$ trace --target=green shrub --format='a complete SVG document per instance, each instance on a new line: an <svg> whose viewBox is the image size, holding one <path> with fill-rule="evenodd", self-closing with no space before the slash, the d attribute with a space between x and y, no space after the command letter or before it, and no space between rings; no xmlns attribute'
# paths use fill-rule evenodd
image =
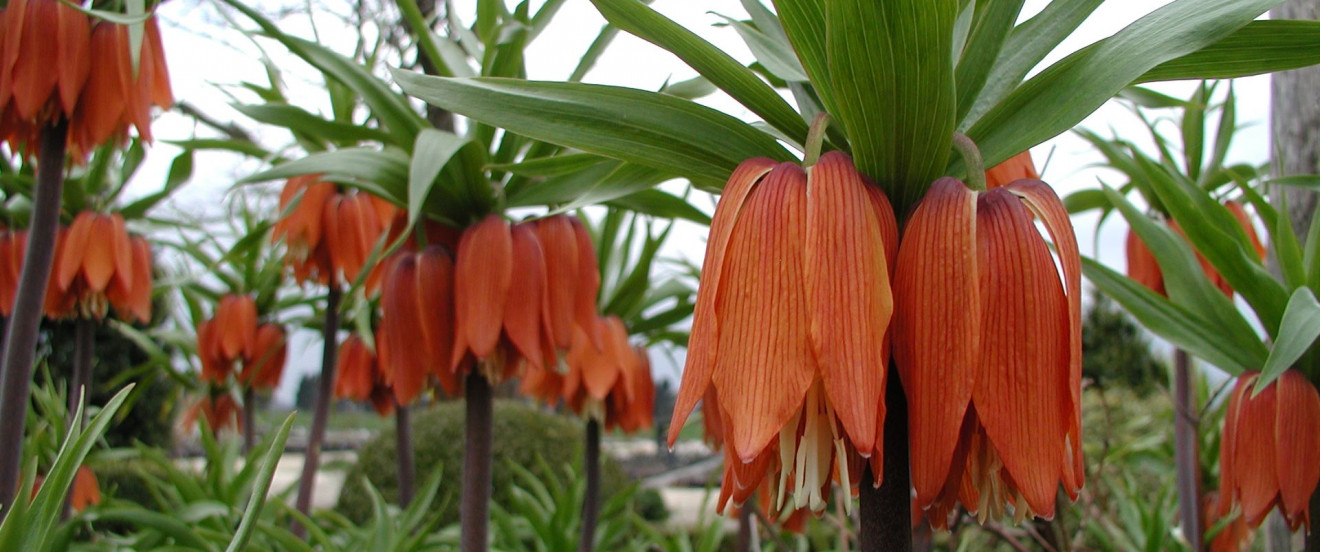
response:
<svg viewBox="0 0 1320 552"><path fill-rule="evenodd" d="M159 507L152 487L166 477L164 470L157 464L149 460L141 459L122 459L108 462L94 462L89 464L97 478L103 493L117 499L133 502L149 509Z"/></svg>
<svg viewBox="0 0 1320 552"><path fill-rule="evenodd" d="M580 466L584 440L583 424L580 419L551 414L517 401L496 401L494 406L493 439L493 501L506 505L515 477L511 465L523 466L542 477L558 477L560 473L541 473L543 469L562 470L565 465ZM442 525L458 521L465 415L463 402L450 402L416 411L413 420L413 435L417 475L422 479L439 466L443 473L435 504L442 513ZM358 461L348 473L336 509L354 522L363 522L371 516L371 500L362 483L364 476L388 501L398 502L398 487L395 432L392 428L383 431L365 444L359 452ZM617 462L606 458L602 467L602 495L605 500L626 485L627 477Z"/></svg>

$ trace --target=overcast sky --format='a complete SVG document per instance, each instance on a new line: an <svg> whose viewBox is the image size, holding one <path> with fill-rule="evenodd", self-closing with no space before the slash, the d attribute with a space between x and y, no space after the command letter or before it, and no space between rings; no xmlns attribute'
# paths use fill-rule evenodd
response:
<svg viewBox="0 0 1320 552"><path fill-rule="evenodd" d="M265 76L254 46L241 35L217 25L217 13L210 3L164 2L160 13L175 95L222 121L249 123L229 107L231 92L252 102L234 87L243 81L265 82ZM529 78L559 81L567 77L604 22L587 0L568 0L552 25L527 51ZM697 74L668 52L628 35L621 33L586 81L655 90L665 82L691 78ZM1122 182L1115 174L1087 167L1101 159L1079 139L1066 134L1032 149L1038 165L1050 160L1042 175L1061 195L1096 186L1099 177L1114 185ZM221 154L198 155L194 182L177 194L174 206L191 215L218 212L235 180L262 168L256 163ZM738 0L656 0L652 6L746 63L754 59L733 30L715 25L723 20L716 13L739 18L746 17ZM1239 124L1251 125L1240 132L1229 155L1230 162L1264 163L1268 153L1268 78L1256 77L1237 81ZM1108 36L1166 1L1109 0L1045 64L1051 63L1069 52ZM1094 217L1080 217L1074 221L1083 252L1121 270L1123 266L1122 242L1126 226L1120 221L1108 222L1095 240ZM300 105L316 109L325 107L324 94L313 87L317 75L270 41L262 42L267 52L291 72L289 85ZM298 373L315 371L319 365L320 338L307 333L292 342L290 365L279 396L288 401L297 386ZM1082 124L1106 135L1112 129L1139 142L1145 131L1126 108L1108 104ZM150 152L146 166L130 188L130 194L141 195L158 189L177 148L159 142ZM689 224L674 235L670 254L701 262L705 230ZM153 128L158 140L187 139L196 129L191 119L172 113L161 116ZM316 25L323 43L345 52L352 46L346 30L330 17L319 17ZM702 102L749 121L756 117L723 95L706 98ZM1183 98L1191 92L1193 83L1166 83L1152 87ZM311 27L304 19L290 20L285 30L311 39ZM287 141L288 135L268 132L261 137L271 147ZM1043 0L1027 0L1024 18L1036 13L1047 3ZM470 22L474 1L457 0L457 8ZM673 370L657 367L662 375ZM252 26L240 18L243 29ZM698 205L709 212L709 203Z"/></svg>

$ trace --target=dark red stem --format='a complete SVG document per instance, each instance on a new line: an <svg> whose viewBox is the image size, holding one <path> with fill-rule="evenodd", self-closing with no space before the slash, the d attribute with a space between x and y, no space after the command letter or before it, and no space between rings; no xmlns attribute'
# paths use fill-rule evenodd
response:
<svg viewBox="0 0 1320 552"><path fill-rule="evenodd" d="M333 391L338 349L337 337L339 326L339 307L342 291L333 283L328 290L323 332L323 360L311 430L304 456L304 462L300 480L296 502L296 509L304 515L309 514L315 485L315 478L319 467L320 453L324 439L330 404L333 400ZM294 533L300 537L305 536L306 528L295 522Z"/></svg>
<svg viewBox="0 0 1320 552"><path fill-rule="evenodd" d="M68 129L68 122L62 119L54 126L45 128L41 131L35 192L27 247L13 310L5 336L4 359L0 369L0 514L4 513L4 506L18 494L25 418L29 400L31 372L47 283L53 261L63 184L63 170Z"/></svg>
<svg viewBox="0 0 1320 552"><path fill-rule="evenodd" d="M907 552L912 549L911 510L909 458L908 417L906 398L896 371L891 367L886 388L886 409L884 436L883 483L879 488L874 487L874 477L869 467L864 472L860 487L860 511L859 548L861 552Z"/></svg>
<svg viewBox="0 0 1320 552"><path fill-rule="evenodd" d="M578 552L592 552L594 548L594 540L598 519L600 503L600 422L594 418L589 418L586 424L586 428L584 456L584 470L586 481L586 490L582 506L581 527L581 535L578 548Z"/></svg>
<svg viewBox="0 0 1320 552"><path fill-rule="evenodd" d="M492 489L492 476L491 467L493 419L492 410L492 392L490 382L477 370L472 370L466 378L466 418L462 491L460 516L462 552L486 552L488 539L489 505Z"/></svg>
<svg viewBox="0 0 1320 552"><path fill-rule="evenodd" d="M1179 496L1179 510L1184 535L1188 540L1191 550L1199 552L1205 550L1203 539L1204 531L1200 515L1201 496L1200 487L1200 469L1195 414L1197 410L1192 396L1190 359L1186 351L1178 348L1175 352L1174 402L1175 455L1176 480Z"/></svg>
<svg viewBox="0 0 1320 552"><path fill-rule="evenodd" d="M398 405L395 412L396 422L396 444L399 492L399 505L404 508L410 504L414 497L416 481L416 474L410 415L410 411L408 405Z"/></svg>

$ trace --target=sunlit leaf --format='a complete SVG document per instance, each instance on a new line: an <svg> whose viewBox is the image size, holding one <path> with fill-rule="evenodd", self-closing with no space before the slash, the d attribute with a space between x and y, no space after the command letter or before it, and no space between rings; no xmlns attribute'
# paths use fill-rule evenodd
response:
<svg viewBox="0 0 1320 552"><path fill-rule="evenodd" d="M1273 345L1255 386L1253 396L1257 395L1295 363L1311 346L1320 335L1320 304L1309 288L1301 287L1294 291L1283 314L1278 336Z"/></svg>

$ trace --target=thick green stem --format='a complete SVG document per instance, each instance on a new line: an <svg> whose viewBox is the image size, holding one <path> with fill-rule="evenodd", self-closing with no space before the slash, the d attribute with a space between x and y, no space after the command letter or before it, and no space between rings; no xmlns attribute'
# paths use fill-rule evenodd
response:
<svg viewBox="0 0 1320 552"><path fill-rule="evenodd" d="M311 429L308 439L296 502L296 509L306 516L310 512L316 475L319 467L320 452L324 439L330 404L333 400L333 392L338 350L337 336L339 327L339 307L342 291L333 283L328 290L323 332L323 355L322 366ZM301 538L306 535L306 528L295 522L294 533Z"/></svg>
<svg viewBox="0 0 1320 552"><path fill-rule="evenodd" d="M462 552L486 552L488 539L489 505L492 488L492 474L491 467L493 419L492 412L492 391L490 383L480 371L473 369L466 378L466 417L463 476L460 517Z"/></svg>
<svg viewBox="0 0 1320 552"><path fill-rule="evenodd" d="M68 129L68 121L60 120L55 126L44 128L41 133L32 216L27 246L14 306L4 340L4 360L0 368L0 515L4 514L6 505L18 495L24 430L30 392L31 372L47 283L53 261L63 184L63 170Z"/></svg>
<svg viewBox="0 0 1320 552"><path fill-rule="evenodd" d="M399 492L399 505L405 509L412 501L415 493L416 475L410 415L410 411L408 405L397 405L395 413L396 421L396 444Z"/></svg>
<svg viewBox="0 0 1320 552"><path fill-rule="evenodd" d="M594 539L597 525L600 506L600 445L601 431L600 422L594 417L587 420L584 453L584 470L586 481L586 491L582 507L581 531L578 552L592 552L594 548Z"/></svg>
<svg viewBox="0 0 1320 552"><path fill-rule="evenodd" d="M883 483L878 489L874 485L874 477L869 466L865 469L860 486L860 510L859 549L863 552L909 552L912 548L911 511L908 424L908 416L906 398L895 369L890 368L886 393L886 410L884 434Z"/></svg>
<svg viewBox="0 0 1320 552"><path fill-rule="evenodd" d="M969 137L961 133L954 133L952 144L962 157L967 168L967 183L970 188L977 191L985 191L987 186L984 162L979 149Z"/></svg>
<svg viewBox="0 0 1320 552"><path fill-rule="evenodd" d="M1195 414L1197 409L1192 396L1190 359L1186 351L1178 348L1175 352L1175 375L1174 380L1175 452L1176 479L1179 496L1179 510L1184 535L1191 549L1198 552L1205 550L1200 512L1201 499L1200 471Z"/></svg>

